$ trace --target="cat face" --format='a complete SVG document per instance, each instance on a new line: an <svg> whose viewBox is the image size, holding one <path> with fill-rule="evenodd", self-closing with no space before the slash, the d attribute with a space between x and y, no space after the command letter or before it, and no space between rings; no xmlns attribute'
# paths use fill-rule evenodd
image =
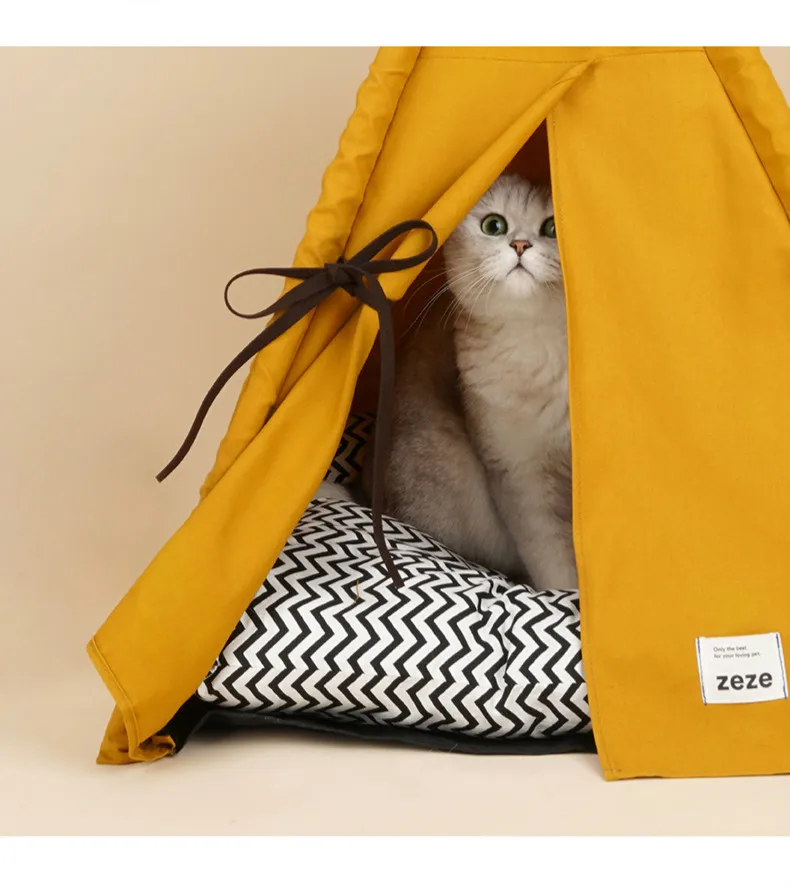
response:
<svg viewBox="0 0 790 886"><path fill-rule="evenodd" d="M508 174L500 177L461 223L448 240L445 249L445 261L448 281L456 298L467 308L480 307L497 299L523 300L555 288L559 291L563 279L554 224L552 199L548 187L532 184L518 175Z"/></svg>

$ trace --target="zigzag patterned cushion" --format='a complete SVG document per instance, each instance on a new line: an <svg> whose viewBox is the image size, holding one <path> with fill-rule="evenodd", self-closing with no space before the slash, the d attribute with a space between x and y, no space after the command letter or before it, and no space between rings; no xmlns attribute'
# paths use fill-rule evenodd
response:
<svg viewBox="0 0 790 886"><path fill-rule="evenodd" d="M325 477L325 481L345 486L352 484L359 474L363 460L365 448L371 437L375 422L373 417L366 414L350 416L336 454Z"/></svg>
<svg viewBox="0 0 790 886"><path fill-rule="evenodd" d="M338 720L439 731L501 740L527 736L538 738L589 730L589 714L581 666L578 601L576 591L535 591L464 561L431 538L396 520L386 520L387 537L405 587L391 587L373 539L369 509L345 501L315 500L297 526L272 571L247 610L197 695L206 702L233 710L307 714Z"/></svg>
<svg viewBox="0 0 790 886"><path fill-rule="evenodd" d="M405 587L396 590L389 581L374 541L369 509L347 501L319 498L312 502L196 695L204 707L298 725L369 735L377 729L391 738L453 749L493 752L533 752L536 745L559 745L556 750L589 750L590 719L581 661L577 591L535 591L462 559L432 538L399 521L385 520L388 542ZM373 425L370 417L353 417L327 479L344 484L351 483L359 471L359 458Z"/></svg>

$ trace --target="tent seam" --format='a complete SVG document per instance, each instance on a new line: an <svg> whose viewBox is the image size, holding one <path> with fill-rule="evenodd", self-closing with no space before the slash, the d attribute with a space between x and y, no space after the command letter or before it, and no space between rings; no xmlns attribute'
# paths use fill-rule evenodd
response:
<svg viewBox="0 0 790 886"><path fill-rule="evenodd" d="M577 566L579 578L579 603L581 616L582 598L581 588L585 583L583 576L583 569L585 562L582 543L581 518L576 506L582 497L582 479L577 467L573 465L572 475L574 487L573 518L575 525L574 541L578 549ZM599 758L605 771L616 772L612 767L610 756L603 738L599 738L599 731L593 721L591 708L591 721ZM558 140L556 130L556 118L553 108L547 119L547 126L550 131L549 145L550 163L550 171L556 169L557 164L552 162L556 156ZM595 669L593 653L588 650L587 657L589 668L585 663L588 703L593 695L598 698L594 688L593 673ZM563 208L555 178L552 175L552 191L554 195L554 205L555 213L559 218L559 232L563 229ZM564 273L566 280L566 301L571 290L567 268ZM600 733L604 732L600 709L596 702L598 724L602 727ZM568 309L568 336L569 346L572 341L570 321L571 313ZM576 398L572 396L572 389L569 384L569 403ZM578 451L572 444L571 451L572 459ZM563 240L560 235L559 241L561 253ZM577 416L574 422L578 428L579 420ZM582 626L580 621L580 640L582 640L581 631ZM583 436L579 430L578 436Z"/></svg>
<svg viewBox="0 0 790 886"><path fill-rule="evenodd" d="M235 416L253 374L264 370L271 395L271 404L262 419L256 431L251 434L245 434L247 440L221 474L215 477L219 461L219 454L222 450L227 438L227 433L221 442L213 464L200 489L200 501L205 498L266 426L279 406L282 399L282 392L292 370L297 354L312 326L315 314L315 308L307 316L303 332L298 333L298 323L295 329L299 336L278 385L259 353L254 356L238 396L231 422ZM404 83L385 131L382 136L376 157L365 184L365 188L344 239L343 252L346 251L350 235L359 216L370 181L379 162L380 155L401 101L404 90L414 68L422 53L422 47ZM346 125L346 132L351 121L360 110L358 101ZM359 304L340 329L360 311ZM375 58L369 69L368 77L370 77L377 60ZM287 292L291 287L287 282L281 293ZM267 326L277 318L273 316L266 325ZM211 487L207 485L212 478ZM337 154L332 163L338 159Z"/></svg>
<svg viewBox="0 0 790 886"><path fill-rule="evenodd" d="M349 240L360 215L372 179L380 161L381 154L401 102L407 84L412 75L417 63L422 57L422 47L403 85L386 128L382 134L376 158L371 168L355 214L348 228L343 246L343 255L347 250ZM293 366L298 350L308 333L313 323L315 315L315 308L308 314L308 321L296 347L293 352L286 371L282 375L281 384L275 388L275 395L274 402L266 421L270 420L272 412L278 407L283 388ZM352 318L361 310L362 306L358 303L356 308L337 332L339 333Z"/></svg>
<svg viewBox="0 0 790 886"><path fill-rule="evenodd" d="M99 647L95 637L89 642L89 650L101 664L105 683L110 682L116 691L111 693L121 708L121 713L123 717L129 743L129 751L142 745L139 739L140 734L139 725L134 708L129 697ZM129 724L124 714L128 714Z"/></svg>
<svg viewBox="0 0 790 886"><path fill-rule="evenodd" d="M553 59L549 60L537 59L523 59L488 56L488 57L447 54L432 54L424 58L425 62L436 60L447 61L500 62L522 64L536 64L540 65L592 63L605 60L628 58L651 55L665 55L695 53L707 54L704 48L691 47L662 50L643 50L626 53L620 53L589 57L585 59Z"/></svg>
<svg viewBox="0 0 790 886"><path fill-rule="evenodd" d="M715 64L706 49L703 49L705 55L722 92L727 102L738 120L743 131L748 139L755 155L786 217L790 222L790 211L786 207L781 195L774 182L771 174L764 162L759 149L752 135L746 122L735 104Z"/></svg>

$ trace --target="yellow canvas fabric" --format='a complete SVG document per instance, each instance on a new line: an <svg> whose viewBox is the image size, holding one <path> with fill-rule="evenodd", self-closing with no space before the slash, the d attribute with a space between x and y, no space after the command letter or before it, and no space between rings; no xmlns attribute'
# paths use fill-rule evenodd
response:
<svg viewBox="0 0 790 886"><path fill-rule="evenodd" d="M785 210L706 53L691 53L610 60L599 66L553 111L549 129L557 219L568 291L576 535L581 570L583 651L601 761L610 777L766 773L790 770L790 703L783 701L749 705L702 706L694 638L780 632L790 642L790 497L790 467L785 456L790 425L790 228Z"/></svg>
<svg viewBox="0 0 790 886"><path fill-rule="evenodd" d="M790 428L790 183L790 113L762 58L753 49L439 48L382 50L373 65L295 257L297 265L319 265L353 252L383 230L406 218L425 218L443 240L543 121L548 123L556 212L568 298L576 544L580 570L584 659L596 739L606 777L725 775L790 771L790 702L705 707L701 702L694 638L780 631L790 645L790 550L783 542L790 528L790 469L782 459ZM115 763L154 759L171 752L174 742L160 732L202 680L275 559L325 471L340 438L358 377L377 335L376 315L338 292L256 358L198 506L94 636L88 651L117 702L98 759ZM398 300L418 273L418 269L381 278L388 297ZM395 253L408 254L422 247L415 233Z"/></svg>

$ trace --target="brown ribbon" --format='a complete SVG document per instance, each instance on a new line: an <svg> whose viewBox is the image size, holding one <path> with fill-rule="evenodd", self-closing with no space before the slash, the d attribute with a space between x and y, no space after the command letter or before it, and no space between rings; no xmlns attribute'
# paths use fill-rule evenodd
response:
<svg viewBox="0 0 790 886"><path fill-rule="evenodd" d="M379 316L381 370L373 461L372 513L374 538L391 579L399 588L402 584L386 544L383 531L384 477L392 427L395 374L395 341L391 305L376 275L416 267L431 258L438 248L438 237L430 224L421 220L409 220L394 226L373 240L347 261L343 259L317 268L255 268L238 273L227 283L224 293L225 304L234 315L248 319L255 319L280 314L233 358L206 393L183 443L173 458L156 477L160 483L180 464L191 448L213 402L230 378L256 354L300 320L338 288L375 310ZM303 280L270 306L254 313L243 313L234 308L229 301L229 289L236 280L252 275L268 275ZM421 228L431 234L431 244L419 254L395 259L375 259L376 255L404 234Z"/></svg>

